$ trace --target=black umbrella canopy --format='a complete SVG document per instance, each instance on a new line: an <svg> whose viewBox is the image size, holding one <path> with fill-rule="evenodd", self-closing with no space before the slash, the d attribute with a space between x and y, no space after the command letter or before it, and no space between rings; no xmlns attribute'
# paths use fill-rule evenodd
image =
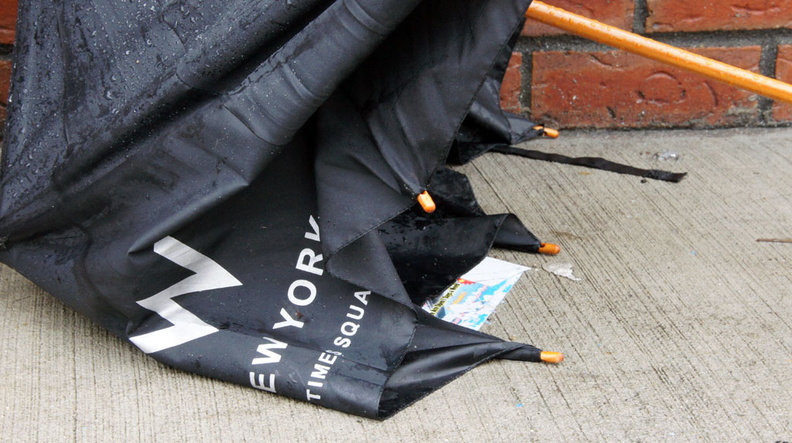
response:
<svg viewBox="0 0 792 443"><path fill-rule="evenodd" d="M33 1L21 5L9 121L3 156L2 201L0 205L0 258L51 293L158 360L179 368L372 418L385 418L477 364L495 357L540 361L540 350L443 323L416 307L480 261L493 244L534 252L540 243L513 215L486 216L477 205L465 177L443 167L453 144L455 157L465 160L485 151L488 142L508 142L537 135L532 123L503 115L494 99L505 58L529 1L236 1L229 2L76 0L69 2ZM415 205L415 196L428 189L436 197L438 212L426 214Z"/></svg>

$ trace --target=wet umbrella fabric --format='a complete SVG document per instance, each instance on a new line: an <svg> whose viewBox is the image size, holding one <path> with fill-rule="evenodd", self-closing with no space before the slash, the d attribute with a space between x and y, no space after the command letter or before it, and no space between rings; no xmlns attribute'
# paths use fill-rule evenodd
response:
<svg viewBox="0 0 792 443"><path fill-rule="evenodd" d="M416 307L482 259L493 244L535 252L540 242L512 215L487 216L478 207L465 177L442 166L461 126L465 128L455 150L468 159L480 152L492 127L501 127L501 137L530 137L537 133L504 125L513 119L491 106L499 72L529 1L353 1L111 2L107 0L77 0L68 2L32 1L21 4L9 120L3 155L2 201L0 205L0 259L69 305L163 363L186 370L372 418L384 419L479 363L496 357L538 362L540 350L441 322ZM441 207L431 216L415 208L415 195L429 188ZM525 130L532 123L512 120Z"/></svg>

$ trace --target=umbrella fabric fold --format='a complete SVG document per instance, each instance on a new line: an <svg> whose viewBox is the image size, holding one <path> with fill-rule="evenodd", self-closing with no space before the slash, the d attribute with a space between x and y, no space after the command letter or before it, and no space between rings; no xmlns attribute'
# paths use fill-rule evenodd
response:
<svg viewBox="0 0 792 443"><path fill-rule="evenodd" d="M500 105L500 94L501 82L512 54L512 48L516 41L519 34L514 34L509 44L503 47L486 77L458 132L448 159L449 163L458 164L464 164L492 149L493 145L506 144L511 145L527 141L543 134L541 127L526 119L503 110Z"/></svg>
<svg viewBox="0 0 792 443"><path fill-rule="evenodd" d="M371 418L384 419L480 363L498 357L539 362L539 349L444 323L417 307L482 260L493 245L535 253L540 243L513 215L486 215L477 204L465 177L443 167L451 149L479 153L498 143L537 136L532 123L504 114L497 106L498 83L529 0L419 1L327 0L196 2L112 2L108 0L33 1L21 3L9 117L3 153L0 199L0 259L79 312L163 363L185 370ZM428 189L437 197L438 212L426 215L415 204L415 195Z"/></svg>

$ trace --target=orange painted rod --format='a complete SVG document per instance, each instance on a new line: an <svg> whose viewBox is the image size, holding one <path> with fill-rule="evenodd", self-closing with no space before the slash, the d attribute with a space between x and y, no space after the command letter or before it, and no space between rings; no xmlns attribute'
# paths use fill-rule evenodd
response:
<svg viewBox="0 0 792 443"><path fill-rule="evenodd" d="M774 99L792 103L792 85L714 60L601 23L534 0L525 14L525 18L530 18L599 43L618 48L657 61L700 74L706 77Z"/></svg>

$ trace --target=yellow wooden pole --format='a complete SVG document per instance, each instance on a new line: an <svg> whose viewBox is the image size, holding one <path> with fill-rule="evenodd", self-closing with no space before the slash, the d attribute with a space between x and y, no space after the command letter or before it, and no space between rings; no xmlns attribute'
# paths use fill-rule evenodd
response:
<svg viewBox="0 0 792 443"><path fill-rule="evenodd" d="M623 30L594 20L583 17L535 0L530 6L525 16L576 35L657 61L700 74L706 77L777 100L792 103L792 85L739 68L650 39Z"/></svg>

